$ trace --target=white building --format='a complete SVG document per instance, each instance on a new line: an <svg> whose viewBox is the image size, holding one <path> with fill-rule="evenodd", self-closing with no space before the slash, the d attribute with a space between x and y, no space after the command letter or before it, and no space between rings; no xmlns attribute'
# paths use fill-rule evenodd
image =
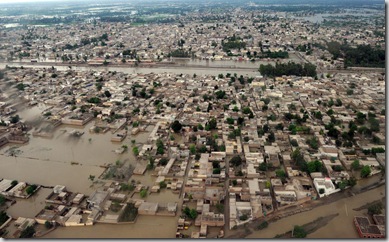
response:
<svg viewBox="0 0 389 242"><path fill-rule="evenodd" d="M336 189L334 184L332 183L331 178L325 177L327 178L315 178L313 181L313 183L319 195L319 197L327 196L336 192L340 191L340 189ZM320 190L323 189L324 191L324 193L320 194Z"/></svg>

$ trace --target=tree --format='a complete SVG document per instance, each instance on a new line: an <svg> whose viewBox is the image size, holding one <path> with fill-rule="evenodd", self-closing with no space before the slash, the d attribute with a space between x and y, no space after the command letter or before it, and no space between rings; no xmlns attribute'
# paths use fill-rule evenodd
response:
<svg viewBox="0 0 389 242"><path fill-rule="evenodd" d="M360 161L358 160L354 160L352 164L351 165L352 169L355 170L359 170L361 167Z"/></svg>
<svg viewBox="0 0 389 242"><path fill-rule="evenodd" d="M268 167L266 163L264 162L260 163L260 164L258 168L260 171L267 171Z"/></svg>
<svg viewBox="0 0 389 242"><path fill-rule="evenodd" d="M183 211L184 214L188 217L194 220L195 219L197 218L197 213L196 209L190 209L189 207L185 207Z"/></svg>
<svg viewBox="0 0 389 242"><path fill-rule="evenodd" d="M293 237L296 238L305 238L307 236L307 232L305 231L303 227L296 225L295 224L293 231Z"/></svg>
<svg viewBox="0 0 389 242"><path fill-rule="evenodd" d="M15 186L19 183L18 182L17 180L13 180L11 183L11 186Z"/></svg>
<svg viewBox="0 0 389 242"><path fill-rule="evenodd" d="M305 142L310 146L310 148L317 150L319 146L318 141L316 137L313 137L309 139Z"/></svg>
<svg viewBox="0 0 389 242"><path fill-rule="evenodd" d="M140 196L141 198L145 198L147 195L147 190L146 189L142 189L140 192Z"/></svg>
<svg viewBox="0 0 389 242"><path fill-rule="evenodd" d="M49 229L53 227L53 224L51 222L47 221L45 222L45 226L48 230Z"/></svg>
<svg viewBox="0 0 389 242"><path fill-rule="evenodd" d="M379 132L380 128L379 126L379 122L376 118L372 117L374 118L369 118L370 130L373 132Z"/></svg>
<svg viewBox="0 0 389 242"><path fill-rule="evenodd" d="M212 175L213 174L220 174L221 173L221 169L219 168L214 168L213 171Z"/></svg>
<svg viewBox="0 0 389 242"><path fill-rule="evenodd" d="M357 183L357 181L355 177L353 176L349 178L351 179L348 180L348 185L352 187L356 185Z"/></svg>
<svg viewBox="0 0 389 242"><path fill-rule="evenodd" d="M220 213L224 213L224 205L220 203L217 203L216 206L217 211Z"/></svg>
<svg viewBox="0 0 389 242"><path fill-rule="evenodd" d="M107 90L105 90L104 95L108 98L112 97L111 96L111 93Z"/></svg>
<svg viewBox="0 0 389 242"><path fill-rule="evenodd" d="M241 157L237 155L238 156L234 156L232 159L231 157L230 164L236 167L237 166L241 165L242 163L242 159Z"/></svg>
<svg viewBox="0 0 389 242"><path fill-rule="evenodd" d="M315 112L315 118L316 118L320 120L321 120L323 116L321 112L320 111L316 111L318 112Z"/></svg>
<svg viewBox="0 0 389 242"><path fill-rule="evenodd" d="M290 143L293 147L297 147L298 145L298 144L297 140L293 139L290 141Z"/></svg>
<svg viewBox="0 0 389 242"><path fill-rule="evenodd" d="M151 157L149 157L149 163L147 164L147 168L148 170L152 170L154 167L155 158Z"/></svg>
<svg viewBox="0 0 389 242"><path fill-rule="evenodd" d="M23 91L26 85L22 83L18 83L16 86L17 89L21 91Z"/></svg>
<svg viewBox="0 0 389 242"><path fill-rule="evenodd" d="M89 175L89 178L87 178L93 182L95 178L95 175Z"/></svg>
<svg viewBox="0 0 389 242"><path fill-rule="evenodd" d="M356 118L356 122L359 124L364 124L365 120L366 120L366 114L364 114L360 112L358 112Z"/></svg>
<svg viewBox="0 0 389 242"><path fill-rule="evenodd" d="M33 226L29 226L23 230L20 235L20 238L32 238L34 235L36 231L35 230Z"/></svg>
<svg viewBox="0 0 389 242"><path fill-rule="evenodd" d="M260 230L264 229L268 227L268 223L269 222L266 221L262 222L262 223L258 225L257 229Z"/></svg>
<svg viewBox="0 0 389 242"><path fill-rule="evenodd" d="M316 66L312 64L308 63L306 63L302 65L298 63L291 62L285 63L279 63L277 62L275 66L274 66L270 64L265 65L261 64L259 70L262 75L269 76L275 76L290 75L305 76L309 76L314 77L317 75L316 70Z"/></svg>
<svg viewBox="0 0 389 242"><path fill-rule="evenodd" d="M209 122L208 123L211 130L213 130L217 128L217 122L215 118L211 118Z"/></svg>
<svg viewBox="0 0 389 242"><path fill-rule="evenodd" d="M20 120L20 119L19 115L14 115L16 116L11 116L10 122L14 124L19 122Z"/></svg>
<svg viewBox="0 0 389 242"><path fill-rule="evenodd" d="M269 143L271 143L275 142L275 136L273 132L270 132L267 139Z"/></svg>
<svg viewBox="0 0 389 242"><path fill-rule="evenodd" d="M336 165L332 166L332 169L337 172L339 172L343 170L343 167L340 165Z"/></svg>
<svg viewBox="0 0 389 242"><path fill-rule="evenodd" d="M190 212L190 208L189 207L185 207L183 210L183 213L189 217Z"/></svg>
<svg viewBox="0 0 389 242"><path fill-rule="evenodd" d="M163 155L164 153L164 149L165 147L162 140L160 139L159 138L156 142L157 148L157 154Z"/></svg>
<svg viewBox="0 0 389 242"><path fill-rule="evenodd" d="M341 99L337 98L336 100L336 104L334 105L338 106L342 106L342 102Z"/></svg>
<svg viewBox="0 0 389 242"><path fill-rule="evenodd" d="M163 155L164 154L164 150L163 147L157 147L157 154Z"/></svg>
<svg viewBox="0 0 389 242"><path fill-rule="evenodd" d="M168 162L169 161L165 158L163 158L159 161L159 165L164 166L166 166Z"/></svg>
<svg viewBox="0 0 389 242"><path fill-rule="evenodd" d="M36 190L37 186L35 185L31 185L26 188L26 192L29 196L30 195Z"/></svg>
<svg viewBox="0 0 389 242"><path fill-rule="evenodd" d="M182 124L177 120L176 120L172 123L171 127L175 133L178 133L182 128Z"/></svg>
<svg viewBox="0 0 389 242"><path fill-rule="evenodd" d="M195 154L196 152L196 146L194 144L190 144L189 147L190 152L191 154Z"/></svg>
<svg viewBox="0 0 389 242"><path fill-rule="evenodd" d="M221 99L225 98L226 94L226 92L221 90L219 90L215 92L215 94L217 99Z"/></svg>
<svg viewBox="0 0 389 242"><path fill-rule="evenodd" d="M161 181L159 184L161 189L168 187L167 186L166 182L165 181Z"/></svg>
<svg viewBox="0 0 389 242"><path fill-rule="evenodd" d="M218 161L213 161L212 164L213 168L220 168L220 162Z"/></svg>
<svg viewBox="0 0 389 242"><path fill-rule="evenodd" d="M134 146L132 150L134 155L137 156L139 155L139 151L138 147Z"/></svg>
<svg viewBox="0 0 389 242"><path fill-rule="evenodd" d="M314 160L316 161L312 161L307 163L308 173L317 172L321 172L323 167L322 163L318 160Z"/></svg>
<svg viewBox="0 0 389 242"><path fill-rule="evenodd" d="M6 199L1 193L0 195L0 206L4 205L6 201Z"/></svg>
<svg viewBox="0 0 389 242"><path fill-rule="evenodd" d="M96 97L91 97L91 98L87 100L87 102L97 104L101 102L100 98Z"/></svg>
<svg viewBox="0 0 389 242"><path fill-rule="evenodd" d="M346 181L342 181L338 183L338 185L339 189L344 190L348 184L348 182Z"/></svg>
<svg viewBox="0 0 389 242"><path fill-rule="evenodd" d="M101 91L103 86L103 84L101 83L97 83L95 84L97 91Z"/></svg>
<svg viewBox="0 0 389 242"><path fill-rule="evenodd" d="M286 174L284 170L280 169L275 171L277 177L283 179L287 178L286 177Z"/></svg>
<svg viewBox="0 0 389 242"><path fill-rule="evenodd" d="M371 173L371 170L369 166L366 165L362 167L361 172L361 177L364 178L368 177Z"/></svg>
<svg viewBox="0 0 389 242"><path fill-rule="evenodd" d="M381 214L383 206L382 207L382 203L376 203L378 204L374 204L368 207L368 214L371 215L377 214Z"/></svg>

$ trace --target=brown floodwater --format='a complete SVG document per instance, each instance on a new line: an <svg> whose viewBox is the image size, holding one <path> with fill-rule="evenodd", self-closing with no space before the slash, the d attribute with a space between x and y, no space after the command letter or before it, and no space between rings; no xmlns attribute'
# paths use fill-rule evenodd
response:
<svg viewBox="0 0 389 242"><path fill-rule="evenodd" d="M134 224L113 225L107 224L97 224L93 226L77 227L60 227L41 238L174 238L175 235L178 217L168 217L152 216L142 215L144 216L139 216Z"/></svg>
<svg viewBox="0 0 389 242"><path fill-rule="evenodd" d="M353 223L354 216L367 214L367 210L355 211L352 209L365 205L365 204L385 197L385 186L381 186L371 190L351 197L345 198L327 205L320 206L312 210L287 217L270 224L266 229L255 231L246 238L274 238L277 234L281 234L286 232L292 230L295 225L302 225L311 222L316 219L327 215L339 213L339 215L332 220L325 226L308 235L307 238L359 238L358 234Z"/></svg>
<svg viewBox="0 0 389 242"><path fill-rule="evenodd" d="M110 141L111 135L110 131L104 134L89 134L89 129L94 124L93 120L84 127L62 125L56 128L51 139L30 136L30 141L25 145L8 145L0 148L0 178L12 179L50 186L61 184L66 186L70 191L84 193L89 196L100 184L94 184L88 179L89 175L99 176L105 170L99 166L114 163L117 159L134 165L138 162L130 150L122 154L117 154L113 151L125 144L131 147L131 140L135 139L137 143L145 143L153 127L149 126L146 132L139 133L135 136L128 135L122 143L114 143ZM319 217L334 213L340 214L328 224L308 236L308 238L358 238L352 219L356 215L364 215L366 211L354 211L353 209L385 196L385 190L383 186L373 190L326 205L321 206L309 211L285 218L270 224L268 228L260 231L254 231L248 238L271 238L292 229L294 225L301 225L312 221ZM139 216L135 224L115 225L97 224L93 226L65 228L61 227L43 237L46 238L173 238L175 235L178 215L174 217ZM12 217L33 217L45 206L44 199L51 189L42 189L30 199L17 199L17 203L10 207L7 211ZM44 105L39 105L23 109L18 107L18 113L22 119L28 122L40 122L37 118L48 107ZM154 202L181 202L177 194L165 189L158 193L149 194L144 200ZM156 177L151 176L151 172L146 172L144 176L134 176L130 178L149 186L154 184ZM85 134L78 138L71 137L69 133L75 129ZM7 156L10 148L17 150L17 156ZM128 68L117 67L106 69L120 71ZM181 137L174 134L177 143L182 143ZM125 72L139 71L140 68L130 68ZM144 68L140 71L151 72L153 68ZM367 185L371 180L361 182L359 186ZM215 69L210 71L217 75L221 70ZM156 68L162 72L168 69ZM198 69L188 69L195 73ZM87 70L90 67L79 67ZM183 69L174 69L178 72ZM217 229L211 231L216 233Z"/></svg>
<svg viewBox="0 0 389 242"><path fill-rule="evenodd" d="M24 145L9 144L0 149L0 177L8 179L23 181L49 186L60 184L65 185L69 191L82 193L89 195L104 183L93 184L88 178L90 174L99 177L104 170L100 166L114 163L118 160L129 163L135 166L138 161L131 152L131 140L135 139L137 144L146 143L153 126L148 126L146 131L133 136L129 134L123 142L116 143L109 141L112 134L109 130L106 134L91 134L88 129L93 126L94 121L90 121L85 127L62 125L56 128L53 133L53 138L32 137L33 130L29 131L30 141ZM45 238L171 238L175 236L177 221L177 217L139 216L135 224L115 225L97 224L91 227L71 228L59 228L45 236ZM29 199L17 199L17 203L10 207L7 211L12 217L16 218L20 216L33 218L45 205L44 201L46 196L50 193L51 189L42 189ZM27 108L18 107L18 113L24 121L39 124L38 116L49 107L43 105L39 105ZM144 200L152 202L180 202L179 196L171 191L164 188L160 193L151 193ZM143 176L135 175L130 178L149 186L153 186L157 177L151 176L152 172L147 171ZM68 135L74 129L85 133L81 137L77 138ZM124 144L128 145L128 151L122 154L114 153L119 148ZM10 149L18 155L9 157ZM139 198L138 193L133 198Z"/></svg>
<svg viewBox="0 0 389 242"><path fill-rule="evenodd" d="M45 206L45 198L51 193L52 189L44 188L40 188L37 193L32 196L28 199L18 199L20 198L15 199L16 203L11 206L7 211L7 214L16 219L19 217L32 218L34 218Z"/></svg>
<svg viewBox="0 0 389 242"><path fill-rule="evenodd" d="M62 125L56 128L53 133L53 138L34 137L32 134L33 130L29 131L30 138L29 143L22 145L8 144L0 149L0 155L1 159L0 168L0 178L12 179L49 186L60 184L67 186L68 190L75 192L80 192L88 195L96 188L96 184L91 188L92 183L88 178L90 174L99 177L104 170L101 166L114 163L118 160L135 165L137 162L130 149L122 154L118 154L113 152L125 144L131 147L131 140L135 139L137 143L145 143L153 126L149 126L145 132L142 132L134 136L128 135L123 142L111 142L111 130L104 134L91 134L88 129L94 125L94 121L90 121L87 125L83 127L67 125ZM22 119L28 122L34 122L38 123L37 118L41 112L47 108L45 105L39 105L31 108L20 109L18 113ZM70 135L73 130L77 130L85 133L81 137L77 138ZM17 156L9 156L9 150L14 150Z"/></svg>

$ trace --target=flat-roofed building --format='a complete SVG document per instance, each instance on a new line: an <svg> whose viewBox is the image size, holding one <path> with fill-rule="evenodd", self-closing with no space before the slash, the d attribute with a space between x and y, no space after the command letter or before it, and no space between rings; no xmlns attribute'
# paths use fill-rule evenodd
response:
<svg viewBox="0 0 389 242"><path fill-rule="evenodd" d="M363 216L355 216L354 219L354 223L356 227L360 238L385 238L385 234L383 234L376 224L371 224L368 218Z"/></svg>

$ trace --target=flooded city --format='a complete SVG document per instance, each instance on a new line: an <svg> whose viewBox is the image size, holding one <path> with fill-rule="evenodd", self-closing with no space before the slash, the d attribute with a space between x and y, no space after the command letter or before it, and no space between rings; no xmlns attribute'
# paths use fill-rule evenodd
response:
<svg viewBox="0 0 389 242"><path fill-rule="evenodd" d="M135 140L137 144L145 144L153 127L151 124L144 132L128 136L120 143L110 142L111 132L100 134L93 134L89 132L94 123L92 121L83 127L68 125L61 125L53 131L53 138L32 137L26 145L7 145L1 149L0 177L7 179L16 179L46 186L65 185L69 190L89 194L102 185L103 181L92 182L87 178L91 175L99 178L107 166L118 161L130 164L134 166L139 162L132 152L126 152L122 154L118 154L114 151L124 145L131 146L131 141ZM138 218L136 224L127 225L110 225L98 224L92 227L84 228L59 228L43 237L45 238L97 238L109 236L113 238L170 238L174 236L177 217L161 218L143 216ZM33 217L45 207L45 199L52 189L43 188L29 200L18 199L16 203L7 210L12 217ZM48 106L38 105L31 108L21 108L18 113L25 122L34 122ZM147 202L180 202L179 196L169 191L162 191L158 193L148 195ZM152 186L155 182L155 177L148 170L144 175L134 175L130 178L147 186ZM69 134L74 130L85 133L80 137L74 137ZM149 229L164 226L164 229ZM135 194L134 198L140 199L139 195Z"/></svg>

